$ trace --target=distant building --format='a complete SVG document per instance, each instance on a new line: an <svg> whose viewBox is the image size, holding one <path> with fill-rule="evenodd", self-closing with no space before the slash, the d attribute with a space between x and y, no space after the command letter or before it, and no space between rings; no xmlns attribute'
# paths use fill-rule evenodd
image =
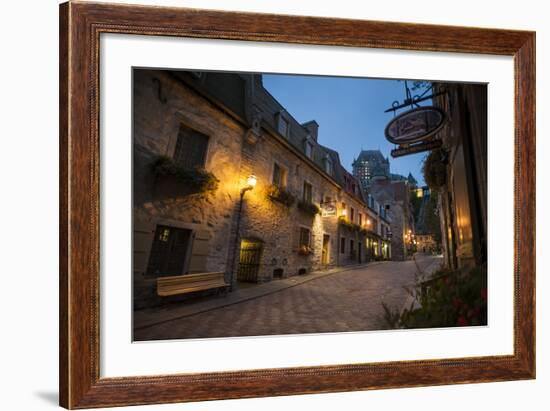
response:
<svg viewBox="0 0 550 411"><path fill-rule="evenodd" d="M425 234L416 234L417 248L418 252L427 253L432 252L436 250L438 246L435 240L434 234L429 233Z"/></svg>
<svg viewBox="0 0 550 411"><path fill-rule="evenodd" d="M414 230L414 218L410 201L410 189L408 181L393 181L386 179L384 180L376 180L372 182L369 194L373 196L386 212L389 218L392 236L391 235L392 260L404 260L413 252Z"/></svg>
<svg viewBox="0 0 550 411"><path fill-rule="evenodd" d="M406 177L400 174L396 174L392 173L390 175L390 179L393 181L404 181L408 182L411 188L417 187L418 183L417 181L412 174L412 173L409 172L408 176Z"/></svg>
<svg viewBox="0 0 550 411"><path fill-rule="evenodd" d="M382 179L390 179L390 168L389 159L384 157L380 151L381 150L362 150L356 160L354 160L352 165L353 169L353 174L361 183L363 189L368 190L373 180Z"/></svg>

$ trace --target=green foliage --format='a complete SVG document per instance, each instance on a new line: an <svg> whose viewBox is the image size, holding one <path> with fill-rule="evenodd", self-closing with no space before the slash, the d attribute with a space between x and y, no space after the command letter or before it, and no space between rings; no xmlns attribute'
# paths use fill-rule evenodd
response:
<svg viewBox="0 0 550 411"><path fill-rule="evenodd" d="M268 197L273 201L279 202L287 207L291 207L295 201L295 196L288 191L275 185L270 185L268 192Z"/></svg>
<svg viewBox="0 0 550 411"><path fill-rule="evenodd" d="M424 220L427 233L428 232L434 234L434 239L436 243L441 244L442 237L441 232L440 219L438 214L437 199L435 193L430 196L429 200L425 206L425 220Z"/></svg>
<svg viewBox="0 0 550 411"><path fill-rule="evenodd" d="M416 309L414 304L399 315L399 321L395 321L395 311L391 311L388 307L382 307L388 312L385 317L388 326L394 328L423 328L487 325L487 280L486 267L477 267L468 271L455 271L441 270L436 272L430 280L416 284L416 300L420 306Z"/></svg>
<svg viewBox="0 0 550 411"><path fill-rule="evenodd" d="M152 164L152 168L153 172L157 178L168 176L175 177L175 179L188 189L195 193L203 193L214 192L218 187L219 181L214 174L202 168L197 168L191 169L185 168L175 163L170 157L164 156L158 156Z"/></svg>
<svg viewBox="0 0 550 411"><path fill-rule="evenodd" d="M424 177L424 179L432 191L437 192L441 187L445 185L447 176L446 165L443 159L445 156L445 151L442 149L431 150L424 160L422 170Z"/></svg>
<svg viewBox="0 0 550 411"><path fill-rule="evenodd" d="M394 329L399 328L399 323L401 315L400 311L396 309L392 309L389 305L384 302L382 302L382 306L384 311L383 317L385 324L389 327L387 328Z"/></svg>
<svg viewBox="0 0 550 411"><path fill-rule="evenodd" d="M350 231L354 231L359 232L361 231L361 226L350 221L344 216L341 216L338 218L338 222L341 227L346 229Z"/></svg>
<svg viewBox="0 0 550 411"><path fill-rule="evenodd" d="M302 211L307 214L313 217L317 214L321 213L320 212L320 208L317 205L310 202L301 200L297 203L297 207Z"/></svg>

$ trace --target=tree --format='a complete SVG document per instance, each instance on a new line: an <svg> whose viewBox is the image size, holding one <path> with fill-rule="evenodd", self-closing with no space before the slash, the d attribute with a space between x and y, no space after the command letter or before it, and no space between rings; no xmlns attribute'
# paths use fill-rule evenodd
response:
<svg viewBox="0 0 550 411"><path fill-rule="evenodd" d="M425 226L427 231L434 234L434 238L437 243L441 244L441 228L440 223L439 212L437 204L437 193L432 193L429 200L426 205L425 212Z"/></svg>

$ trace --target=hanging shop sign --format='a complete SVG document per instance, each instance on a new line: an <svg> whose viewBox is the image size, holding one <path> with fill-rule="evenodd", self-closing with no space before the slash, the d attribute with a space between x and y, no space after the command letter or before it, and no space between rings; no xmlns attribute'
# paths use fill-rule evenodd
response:
<svg viewBox="0 0 550 411"><path fill-rule="evenodd" d="M411 145L404 146L400 146L400 147L391 151L391 156L394 158L416 153L428 151L436 149L442 146L442 140L433 139L435 140L430 140L423 142Z"/></svg>
<svg viewBox="0 0 550 411"><path fill-rule="evenodd" d="M388 141L401 146L419 142L428 139L440 130L444 125L446 118L445 114L441 109L430 106L428 107L418 107L401 114L392 119L385 128L385 136Z"/></svg>
<svg viewBox="0 0 550 411"><path fill-rule="evenodd" d="M335 216L337 212L336 207L336 202L334 201L330 201L328 202L323 202L321 205L321 212L323 217L334 216Z"/></svg>

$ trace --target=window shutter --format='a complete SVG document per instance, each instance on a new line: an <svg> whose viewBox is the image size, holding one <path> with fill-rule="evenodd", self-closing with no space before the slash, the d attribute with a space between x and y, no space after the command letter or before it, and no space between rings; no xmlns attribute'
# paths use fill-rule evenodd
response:
<svg viewBox="0 0 550 411"><path fill-rule="evenodd" d="M174 161L181 166L189 169L198 168L203 168L205 165L209 137L182 124L179 131L174 154Z"/></svg>

